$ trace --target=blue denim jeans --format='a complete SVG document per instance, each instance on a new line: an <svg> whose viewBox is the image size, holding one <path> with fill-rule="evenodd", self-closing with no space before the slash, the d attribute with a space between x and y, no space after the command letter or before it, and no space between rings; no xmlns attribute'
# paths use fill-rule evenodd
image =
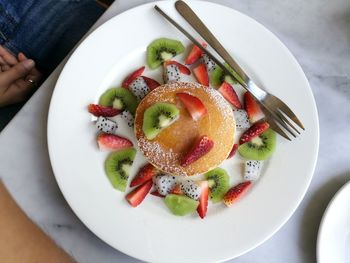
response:
<svg viewBox="0 0 350 263"><path fill-rule="evenodd" d="M29 57L34 59L39 70L46 75L52 71L82 37L103 12L105 10L98 6L94 0L0 0L0 44L4 46L13 53L23 52ZM0 108L0 132L20 108L22 104L18 105L12 105L4 108Z"/></svg>
<svg viewBox="0 0 350 263"><path fill-rule="evenodd" d="M104 11L94 0L0 0L0 44L6 47L15 54L22 52L35 60L40 71L47 74L52 71L86 32Z"/></svg>

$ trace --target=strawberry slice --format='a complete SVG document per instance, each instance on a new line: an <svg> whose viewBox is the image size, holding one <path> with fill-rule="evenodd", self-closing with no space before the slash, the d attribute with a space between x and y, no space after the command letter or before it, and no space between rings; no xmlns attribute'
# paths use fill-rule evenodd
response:
<svg viewBox="0 0 350 263"><path fill-rule="evenodd" d="M182 190L181 191L181 186L180 184L176 184L172 190L171 190L170 194L184 195L182 194L184 194Z"/></svg>
<svg viewBox="0 0 350 263"><path fill-rule="evenodd" d="M183 103L190 114L195 121L199 120L201 117L207 113L207 110L201 100L196 97L191 95L187 93L177 93L176 95L178 96L182 103Z"/></svg>
<svg viewBox="0 0 350 263"><path fill-rule="evenodd" d="M93 114L94 116L98 117L102 116L103 117L112 117L118 115L121 111L112 107L100 106L102 105L94 104L90 104L89 103L88 108L89 113Z"/></svg>
<svg viewBox="0 0 350 263"><path fill-rule="evenodd" d="M253 138L258 136L262 133L269 128L269 124L265 121L261 121L263 122L258 122L252 125L248 130L243 133L240 139L239 143L240 145L247 142L252 140Z"/></svg>
<svg viewBox="0 0 350 263"><path fill-rule="evenodd" d="M147 85L150 91L151 91L160 86L160 84L155 80L151 78L144 76L140 76L143 78Z"/></svg>
<svg viewBox="0 0 350 263"><path fill-rule="evenodd" d="M145 66L142 66L142 67L136 70L132 73L123 81L122 86L122 87L127 88L128 88L128 87L137 77L141 76L145 69Z"/></svg>
<svg viewBox="0 0 350 263"><path fill-rule="evenodd" d="M184 65L176 61L173 61L169 60L164 62L164 66L166 67L166 66L174 64L175 65L179 68L179 70L182 74L189 75L191 74L190 70Z"/></svg>
<svg viewBox="0 0 350 263"><path fill-rule="evenodd" d="M193 69L193 74L194 72L195 77L199 83L205 86L209 86L209 78L208 73L206 67L204 63L202 63L198 65L198 66Z"/></svg>
<svg viewBox="0 0 350 263"><path fill-rule="evenodd" d="M238 144L234 144L232 148L230 153L229 154L227 158L228 159L232 158L235 154L238 148Z"/></svg>
<svg viewBox="0 0 350 263"><path fill-rule="evenodd" d="M149 194L159 197L164 198L164 196L160 194L159 193L157 190L155 190Z"/></svg>
<svg viewBox="0 0 350 263"><path fill-rule="evenodd" d="M190 65L194 63L202 56L203 52L197 45L194 45L191 50L185 61L185 64ZM208 45L204 42L201 42L202 45L205 49L207 46Z"/></svg>
<svg viewBox="0 0 350 263"><path fill-rule="evenodd" d="M191 164L206 154L212 149L214 145L214 141L212 140L208 137L204 135L205 136L200 137L199 139L190 150L188 153L186 153L180 162L181 167L185 167Z"/></svg>
<svg viewBox="0 0 350 263"><path fill-rule="evenodd" d="M244 195L251 186L252 185L251 181L246 181L235 186L228 190L228 192L224 195L223 200L224 204L229 207L235 202L243 195Z"/></svg>
<svg viewBox="0 0 350 263"><path fill-rule="evenodd" d="M117 135L105 133L102 133L97 136L97 140L100 150L118 150L131 147L133 146L133 143L128 139L121 137Z"/></svg>
<svg viewBox="0 0 350 263"><path fill-rule="evenodd" d="M151 178L157 174L157 171L155 167L151 164L147 164L141 168L138 173L133 179L130 184L130 187L133 187L142 184L147 181L153 179Z"/></svg>
<svg viewBox="0 0 350 263"><path fill-rule="evenodd" d="M200 183L201 191L201 192L199 200L199 206L197 207L197 211L200 217L203 218L206 216L208 203L209 190L209 186L207 181L203 181Z"/></svg>
<svg viewBox="0 0 350 263"><path fill-rule="evenodd" d="M131 206L135 207L139 205L144 199L151 189L153 185L153 183L150 179L150 181L148 181L134 189L133 191L126 195L126 199L130 204Z"/></svg>
<svg viewBox="0 0 350 263"><path fill-rule="evenodd" d="M221 85L219 89L218 89L225 99L238 109L241 109L242 107L242 106L236 93L233 87L228 83L224 81Z"/></svg>
<svg viewBox="0 0 350 263"><path fill-rule="evenodd" d="M254 123L258 121L263 118L264 118L264 114L261 109L260 107L253 97L249 92L246 92L244 95L244 106L248 116L251 123Z"/></svg>

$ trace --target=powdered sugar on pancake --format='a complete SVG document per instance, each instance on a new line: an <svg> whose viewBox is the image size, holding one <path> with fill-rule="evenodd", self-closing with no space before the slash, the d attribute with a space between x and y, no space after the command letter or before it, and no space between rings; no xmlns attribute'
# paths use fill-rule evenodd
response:
<svg viewBox="0 0 350 263"><path fill-rule="evenodd" d="M179 92L183 92L199 97L203 96L204 102L208 110L208 114L200 122L192 121L188 122L188 119L180 117L179 121L185 121L186 125L192 126L184 126L183 130L180 125L175 125L177 128L168 127L166 132L167 140L163 141L157 137L151 141L145 138L142 129L143 112L146 106L141 106L142 110L137 110L135 132L140 149L148 160L159 169L167 173L174 175L192 175L205 172L218 166L225 159L232 148L233 140L233 136L235 132L235 121L231 106L219 92L213 88L205 87L196 83L173 82L159 87L147 95L140 104L149 105L158 102L163 102L175 104L179 107L183 107L180 101L176 100L175 94ZM197 126L199 130L204 126L208 128L209 137L214 140L214 148L208 157L204 156L202 161L198 160L200 162L191 166L183 167L179 164L184 153L196 139L196 135L185 144L183 138L184 130L191 132L186 134L186 140L197 131ZM206 132L202 130L197 135L199 136ZM178 150L183 147L185 150Z"/></svg>
<svg viewBox="0 0 350 263"><path fill-rule="evenodd" d="M167 171L168 173L180 175L187 175L187 174L178 163L176 165L174 161L179 159L179 155L173 152L172 149L166 150L163 149L161 145L157 142L153 141L150 141L142 137L138 140L139 146L143 150L146 157L150 158L151 162L155 164L156 164L157 168L158 168L163 171Z"/></svg>

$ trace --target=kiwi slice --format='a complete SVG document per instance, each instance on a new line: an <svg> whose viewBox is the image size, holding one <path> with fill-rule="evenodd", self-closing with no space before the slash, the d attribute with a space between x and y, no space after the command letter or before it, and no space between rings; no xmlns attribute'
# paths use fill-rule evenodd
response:
<svg viewBox="0 0 350 263"><path fill-rule="evenodd" d="M179 54L184 52L185 48L181 42L176 40L165 38L160 38L155 40L151 43L149 45L147 48L147 61L148 65L151 69L155 69L159 67L164 61L172 59L175 56Z"/></svg>
<svg viewBox="0 0 350 263"><path fill-rule="evenodd" d="M146 109L144 113L143 124L142 128L145 135L148 140L151 140L155 138L161 130L171 125L174 121L178 119L179 115L179 111L177 107L173 104L167 103L156 103Z"/></svg>
<svg viewBox="0 0 350 263"><path fill-rule="evenodd" d="M170 194L166 196L164 200L166 205L173 214L178 216L182 216L195 212L199 204L199 202L190 198L186 196L174 194Z"/></svg>
<svg viewBox="0 0 350 263"><path fill-rule="evenodd" d="M99 104L103 106L112 106L115 98L115 88L110 88L101 95L99 100Z"/></svg>
<svg viewBox="0 0 350 263"><path fill-rule="evenodd" d="M212 72L210 76L212 86L219 87L224 81L230 83L230 84L234 84L238 82L230 76L225 74L222 68L218 66L216 66L214 70ZM236 78L240 78L229 65L225 62L224 65Z"/></svg>
<svg viewBox="0 0 350 263"><path fill-rule="evenodd" d="M238 150L241 156L247 159L252 160L264 160L270 157L273 153L275 149L276 143L276 136L275 132L271 129L269 129L264 132L250 141L243 144L239 146Z"/></svg>
<svg viewBox="0 0 350 263"><path fill-rule="evenodd" d="M108 156L105 162L105 169L107 176L114 188L123 192L125 191L127 184L130 169L136 154L136 150L133 148L128 148L126 149L120 150L112 153Z"/></svg>
<svg viewBox="0 0 350 263"><path fill-rule="evenodd" d="M138 104L137 100L133 94L132 93L132 92L127 89L123 88L113 88L109 89L101 95L99 102L100 105L105 106L112 106L117 109L122 110L126 109L134 115Z"/></svg>
<svg viewBox="0 0 350 263"><path fill-rule="evenodd" d="M230 185L229 184L229 177L227 173L224 169L220 168L216 168L204 174L206 179L208 182L210 189L210 195L212 202L216 203L217 202L221 201L223 197L229 189Z"/></svg>

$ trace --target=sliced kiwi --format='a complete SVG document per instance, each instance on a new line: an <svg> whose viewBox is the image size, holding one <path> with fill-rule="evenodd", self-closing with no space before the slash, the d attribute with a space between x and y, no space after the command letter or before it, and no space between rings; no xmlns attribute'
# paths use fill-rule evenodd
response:
<svg viewBox="0 0 350 263"><path fill-rule="evenodd" d="M99 104L103 106L112 106L115 98L115 88L110 88L102 94L99 100Z"/></svg>
<svg viewBox="0 0 350 263"><path fill-rule="evenodd" d="M105 162L105 170L108 177L113 187L120 191L124 192L126 188L130 169L136 154L136 150L133 148L128 148L114 152L109 155Z"/></svg>
<svg viewBox="0 0 350 263"><path fill-rule="evenodd" d="M145 135L148 140L151 140L155 138L161 130L167 127L173 123L179 116L179 111L177 107L173 104L167 103L156 103L146 109L144 113L143 124L142 128Z"/></svg>
<svg viewBox="0 0 350 263"><path fill-rule="evenodd" d="M160 38L155 40L151 43L149 45L147 48L147 61L148 65L151 69L155 69L159 67L164 61L172 59L175 56L179 54L184 52L185 48L181 42L176 40L165 38Z"/></svg>
<svg viewBox="0 0 350 263"><path fill-rule="evenodd" d="M229 75L225 75L224 71L221 67L217 66L216 66L214 70L212 72L210 76L212 86L219 87L224 81L230 83L230 84L234 84L238 82L230 76ZM234 76L239 77L227 63L224 63L224 65Z"/></svg>
<svg viewBox="0 0 350 263"><path fill-rule="evenodd" d="M216 203L217 202L221 201L223 197L229 189L230 185L229 184L229 177L227 173L224 169L220 168L215 168L205 174L205 177L208 182L210 189L210 195L212 202Z"/></svg>
<svg viewBox="0 0 350 263"><path fill-rule="evenodd" d="M117 109L122 110L126 109L134 115L138 104L137 100L133 94L132 93L132 92L127 89L123 88L113 88L109 89L101 95L99 102L100 105L105 106L112 106Z"/></svg>
<svg viewBox="0 0 350 263"><path fill-rule="evenodd" d="M199 202L190 198L186 196L174 194L170 194L166 196L164 200L166 205L173 214L178 216L182 216L195 212L199 204Z"/></svg>
<svg viewBox="0 0 350 263"><path fill-rule="evenodd" d="M271 129L268 129L260 135L254 138L250 141L243 144L239 146L238 150L241 156L247 159L254 160L264 160L270 157L273 153L275 149L276 143L276 136L275 132Z"/></svg>

